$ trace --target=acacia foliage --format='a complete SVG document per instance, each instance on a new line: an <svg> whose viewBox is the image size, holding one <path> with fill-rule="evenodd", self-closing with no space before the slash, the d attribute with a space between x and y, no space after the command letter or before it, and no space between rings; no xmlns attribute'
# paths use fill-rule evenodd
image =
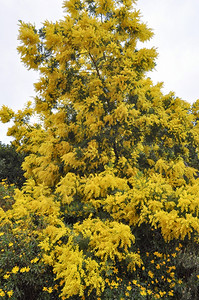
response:
<svg viewBox="0 0 199 300"><path fill-rule="evenodd" d="M7 132L16 138L14 143L18 150L29 153L22 164L27 179L22 189L15 192L15 203L8 213L1 210L1 224L13 232L13 223L34 234L40 248L42 262L51 268L56 284L55 290L62 298L79 299L91 298L114 299L107 291L107 285L116 274L122 280L134 280L134 299L169 297L182 297L183 293L173 289L177 284L177 279L183 277L185 286L187 281L183 274L181 264L177 273L161 284L156 282L147 288L145 282L155 275L149 270L145 271L149 264L147 251L159 250L157 257L167 257L169 246L173 250L179 242L186 247L191 243L197 245L199 229L199 214L198 144L199 140L198 121L198 102L191 106L171 93L164 95L161 90L162 84L154 85L146 73L155 67L156 49L138 48L138 42L145 42L153 36L151 30L140 21L140 14L135 8L135 1L91 0L64 1L63 6L66 12L64 19L54 23L45 20L42 28L38 30L32 24L20 22L19 37L21 44L18 48L23 63L30 69L38 70L40 77L35 86L37 95L32 106L28 103L25 109L16 113L3 105L0 115L3 122L13 119L14 124ZM40 120L37 124L32 124L28 121L35 113ZM129 296L121 289L118 299ZM175 266L171 266L165 271L168 275Z"/></svg>

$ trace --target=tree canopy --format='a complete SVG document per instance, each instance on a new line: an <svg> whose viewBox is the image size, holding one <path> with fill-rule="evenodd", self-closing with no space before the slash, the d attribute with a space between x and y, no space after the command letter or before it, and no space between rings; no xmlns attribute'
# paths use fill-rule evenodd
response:
<svg viewBox="0 0 199 300"><path fill-rule="evenodd" d="M140 19L140 13L136 8L135 1L123 0L72 0L64 2L65 17L55 23L45 21L42 28L38 30L33 24L20 22L19 33L20 46L18 48L22 61L28 69L38 70L40 77L35 84L36 95L33 103L28 103L23 111L14 112L5 106L1 108L0 115L2 122L8 122L11 118L15 124L7 132L15 138L14 144L18 151L27 153L23 166L25 173L26 181L22 188L15 191L15 203L8 213L1 210L1 224L7 228L15 235L16 225L18 230L26 231L27 235L35 238L43 267L51 270L51 286L39 284L38 290L44 293L41 299L48 299L46 294L64 299L148 299L169 298L181 299L189 287L189 280L182 271L186 269L181 259L188 251L194 255L198 240L199 226L199 205L198 152L199 138L198 115L198 101L192 105L170 93L165 96L162 92L162 82L154 85L146 73L154 68L157 55L156 48L147 49L138 47L138 41L143 43L153 36L152 31ZM198 299L198 289L197 277L198 267L189 264L189 268L196 278L190 299ZM30 118L36 115L39 120L35 125L30 122ZM181 258L174 260L177 254L175 249L181 250ZM156 261L155 271L151 271L152 265L151 261ZM164 257L167 262L161 264Z"/></svg>

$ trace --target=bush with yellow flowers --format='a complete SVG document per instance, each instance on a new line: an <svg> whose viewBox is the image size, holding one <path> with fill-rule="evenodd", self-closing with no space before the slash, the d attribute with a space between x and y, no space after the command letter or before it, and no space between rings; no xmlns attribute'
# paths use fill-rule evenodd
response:
<svg viewBox="0 0 199 300"><path fill-rule="evenodd" d="M33 103L28 102L24 109L16 112L4 106L0 111L1 122L13 121L13 125L8 130L8 135L13 136L15 148L26 156L22 165L26 181L20 189L15 189L13 199L7 208L2 207L0 211L1 241L1 296L14 299L24 299L115 300L199 299L198 262L199 206L199 125L198 120L199 100L192 105L170 93L163 95L161 83L154 85L146 73L154 68L157 55L155 48L141 48L138 43L148 41L154 33L141 21L139 11L135 8L136 1L124 0L64 0L63 5L66 14L63 19L55 23L45 21L38 31L34 25L20 21L18 51L25 66L38 71L40 76L35 85L36 94Z"/></svg>
<svg viewBox="0 0 199 300"><path fill-rule="evenodd" d="M14 195L15 185L13 184L8 184L8 183L6 179L5 179L0 182L0 207L6 211L10 208L11 208L13 203L14 203Z"/></svg>
<svg viewBox="0 0 199 300"><path fill-rule="evenodd" d="M28 299L32 300L41 299L57 299L58 295L56 290L50 292L45 295L44 290L44 285L49 289L55 286L53 279L52 269L42 262L41 252L38 243L37 238L33 232L21 227L19 223L13 224L10 221L1 228L0 237L0 296L3 299Z"/></svg>

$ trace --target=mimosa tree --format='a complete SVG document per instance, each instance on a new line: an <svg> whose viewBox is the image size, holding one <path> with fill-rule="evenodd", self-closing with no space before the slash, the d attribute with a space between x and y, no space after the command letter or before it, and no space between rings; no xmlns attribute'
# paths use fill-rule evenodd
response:
<svg viewBox="0 0 199 300"><path fill-rule="evenodd" d="M38 70L40 77L35 86L36 94L34 103L28 103L25 109L16 113L3 105L0 115L3 122L13 119L14 123L7 133L15 137L14 143L18 150L28 153L22 166L25 171L26 181L22 189L15 192L15 203L8 212L1 211L3 225L15 235L15 230L24 230L37 241L40 254L40 262L51 271L51 286L47 283L43 285L43 299L52 299L58 295L63 299L159 299L182 298L190 281L184 274L183 256L190 245L197 245L199 229L199 182L197 173L199 132L198 127L198 105L197 101L192 107L186 102L178 98L172 93L165 95L161 92L162 83L154 85L146 73L155 67L156 49L138 48L137 41L144 42L152 37L152 31L140 21L140 13L135 7L135 1L125 0L70 0L63 3L66 14L63 20L53 23L45 21L42 28L38 30L32 24L20 22L19 37L21 44L18 48L22 61L28 69ZM197 266L188 265L195 277L195 288L190 292L192 299L197 299ZM38 123L32 125L30 118L36 114Z"/></svg>

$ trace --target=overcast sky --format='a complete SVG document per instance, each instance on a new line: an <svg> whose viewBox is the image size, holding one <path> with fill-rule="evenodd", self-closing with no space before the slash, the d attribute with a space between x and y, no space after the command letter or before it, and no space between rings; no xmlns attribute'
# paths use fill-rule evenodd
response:
<svg viewBox="0 0 199 300"><path fill-rule="evenodd" d="M164 92L174 91L177 96L192 103L199 98L199 35L198 31L199 27L199 0L137 0L137 9L141 9L142 19L154 32L154 36L151 41L144 46L150 47L153 46L157 48L159 55L156 68L153 72L148 74L154 82L164 81ZM38 78L38 74L33 71L28 71L21 62L16 50L18 43L17 39L18 31L18 19L35 24L39 29L42 25L42 22L47 19L53 21L61 19L63 15L62 0L0 0L0 55L1 59L0 78L0 107L4 104L16 110L23 108L24 104L35 96L33 84ZM6 126L0 123L0 142L8 143L10 138L6 137Z"/></svg>

